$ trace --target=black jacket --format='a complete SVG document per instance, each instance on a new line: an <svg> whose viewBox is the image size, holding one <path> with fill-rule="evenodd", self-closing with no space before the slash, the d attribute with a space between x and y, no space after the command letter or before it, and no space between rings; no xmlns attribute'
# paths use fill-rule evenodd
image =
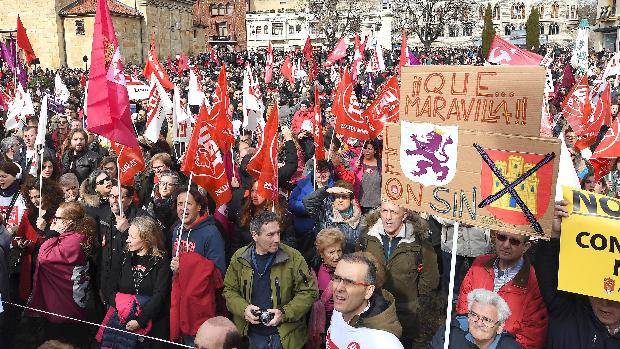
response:
<svg viewBox="0 0 620 349"><path fill-rule="evenodd" d="M449 348L460 349L478 349L479 347L475 344L469 341L465 336L469 333L467 329L467 316L463 315L458 315L451 321L450 339ZM517 343L515 337L511 334L505 331L500 334L496 345L493 349L524 349L521 345ZM438 331L433 338L427 349L444 349L445 331L445 324Z"/></svg>
<svg viewBox="0 0 620 349"><path fill-rule="evenodd" d="M611 336L606 327L598 320L594 314L587 297L569 292L557 291L558 282L559 254L560 246L558 238L547 241L541 241L537 249L536 266L536 272L540 290L547 307L549 315L549 325L547 339L547 349L562 348L615 349L620 348L620 333Z"/></svg>
<svg viewBox="0 0 620 349"><path fill-rule="evenodd" d="M61 162L61 173L74 173L77 177L79 182L82 183L88 176L92 172L96 169L100 160L100 155L87 148L83 151L76 155L72 149L67 149L63 155Z"/></svg>

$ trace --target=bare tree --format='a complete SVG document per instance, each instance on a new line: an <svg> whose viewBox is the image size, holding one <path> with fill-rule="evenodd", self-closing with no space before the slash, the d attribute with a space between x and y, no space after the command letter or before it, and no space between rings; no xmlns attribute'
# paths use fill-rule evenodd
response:
<svg viewBox="0 0 620 349"><path fill-rule="evenodd" d="M320 35L324 37L324 43L328 46L333 46L341 36L346 36L353 35L360 32L361 24L365 17L369 15L375 7L377 1L367 0L302 0L301 6L306 8L310 18L311 25L315 26Z"/></svg>
<svg viewBox="0 0 620 349"><path fill-rule="evenodd" d="M399 36L403 30L408 34L414 33L420 40L423 45L427 48L439 37L443 35L447 26L457 26L472 25L473 21L470 1L456 0L392 0L392 8L398 9L394 11L394 18L392 27L394 36Z"/></svg>

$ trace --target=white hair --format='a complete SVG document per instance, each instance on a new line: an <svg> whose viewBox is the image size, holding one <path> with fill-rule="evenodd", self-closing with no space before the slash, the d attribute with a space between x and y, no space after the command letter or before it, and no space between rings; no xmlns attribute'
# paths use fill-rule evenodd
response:
<svg viewBox="0 0 620 349"><path fill-rule="evenodd" d="M467 296L467 305L468 311L471 311L474 303L478 303L495 306L497 310L498 314L498 319L499 323L504 323L508 318L511 314L510 308L505 300L499 295L495 292L486 289L478 288L470 292Z"/></svg>

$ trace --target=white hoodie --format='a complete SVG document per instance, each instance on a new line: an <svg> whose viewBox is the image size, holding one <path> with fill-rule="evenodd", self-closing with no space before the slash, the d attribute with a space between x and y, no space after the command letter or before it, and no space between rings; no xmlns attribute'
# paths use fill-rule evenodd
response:
<svg viewBox="0 0 620 349"><path fill-rule="evenodd" d="M384 349L403 349L402 345L396 336L389 332L380 330L365 328L356 328L351 326L345 322L340 312L334 310L332 315L330 327L329 327L326 340L327 344L325 349L375 349L379 348Z"/></svg>

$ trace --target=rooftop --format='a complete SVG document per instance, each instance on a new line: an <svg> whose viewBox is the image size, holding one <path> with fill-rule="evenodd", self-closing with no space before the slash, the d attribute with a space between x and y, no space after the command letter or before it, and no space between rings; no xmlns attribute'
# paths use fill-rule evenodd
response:
<svg viewBox="0 0 620 349"><path fill-rule="evenodd" d="M76 0L63 8L58 12L62 16L71 16L94 15L96 12L97 0ZM129 17L142 17L142 15L139 11L116 0L107 0L111 14Z"/></svg>

